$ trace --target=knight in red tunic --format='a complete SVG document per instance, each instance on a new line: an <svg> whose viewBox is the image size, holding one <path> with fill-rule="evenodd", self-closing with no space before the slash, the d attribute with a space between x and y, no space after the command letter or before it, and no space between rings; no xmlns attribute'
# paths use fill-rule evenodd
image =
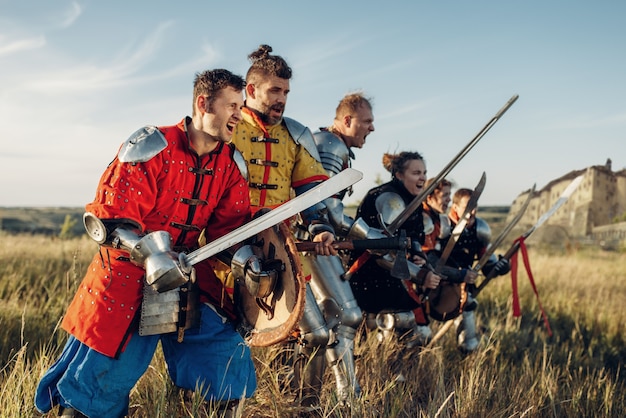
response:
<svg viewBox="0 0 626 418"><path fill-rule="evenodd" d="M193 391L200 387L208 401L222 402L230 408L236 400L252 395L257 386L249 349L233 325L236 316L232 301L225 293L223 284L215 275L208 260L196 264L192 275L199 290L200 327L187 329L182 342L179 333L141 336L138 327L145 283L150 277L148 258L170 267L168 274L180 280L183 288L188 278L177 254L196 250L201 232L207 243L224 235L248 221L251 217L248 185L236 161L237 150L229 142L234 127L242 115L244 79L225 70L213 70L197 74L194 83L194 113L173 126L141 128L124 143L101 177L94 201L86 206L86 226L94 222L104 227L110 239L104 238L63 319L62 327L71 335L61 357L40 380L35 399L37 409L45 413L57 404L70 416L123 416L127 413L130 391L151 361L157 342L161 340L169 372L176 386ZM166 247L164 251L151 252L149 239L159 247ZM159 279L152 286L160 292L179 289L159 289ZM131 246L124 246L129 237L136 237ZM148 254L136 255L139 246Z"/></svg>

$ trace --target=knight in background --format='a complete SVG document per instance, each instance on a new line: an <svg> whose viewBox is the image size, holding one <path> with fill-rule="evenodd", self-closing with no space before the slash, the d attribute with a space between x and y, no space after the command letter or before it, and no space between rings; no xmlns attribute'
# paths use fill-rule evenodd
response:
<svg viewBox="0 0 626 418"><path fill-rule="evenodd" d="M410 345L423 343L425 338L429 338L428 317L423 305L421 296L426 292L436 288L442 278L424 266L425 260L422 256L421 245L425 242L423 212L421 205L406 220L400 227L411 240L412 249L409 258L409 278L402 280L392 276L391 272L394 261L386 254L382 256L374 254L354 273L350 281L351 286L360 307L371 317L375 318L376 324L383 334L400 333L407 334ZM392 175L391 181L371 189L362 200L357 212L357 219L361 219L372 228L386 229L425 188L426 178L426 164L420 153L407 151L392 155L387 153L383 157L383 165ZM351 263L358 262L362 254L353 251Z"/></svg>
<svg viewBox="0 0 626 418"><path fill-rule="evenodd" d="M491 238L491 229L485 220L476 216L476 208L473 208L467 224L453 249L447 264L462 269L470 269L485 253L490 244ZM463 307L463 313L455 319L458 346L460 350L467 353L475 351L479 344L479 337L476 327L476 318L475 313L478 303L472 296L472 285L468 285L467 290L467 300ZM472 193L472 189L460 188L454 193L451 207L448 216L452 229L456 226L466 209ZM510 270L510 265L507 259L492 254L481 270L485 276L492 271L498 276L507 274Z"/></svg>
<svg viewBox="0 0 626 418"><path fill-rule="evenodd" d="M302 397L305 403L316 399L320 395L326 363L332 370L336 381L338 396L342 401L348 400L350 396L359 396L361 389L355 374L354 341L357 329L362 320L362 313L353 294L348 281L343 279L344 270L342 261L338 255L323 256L307 252L302 259L312 273L309 285L313 299L307 299L304 316L300 324L301 329L304 333L303 344L299 345L300 362L302 367L296 367L296 381L301 383ZM322 128L313 135L324 168L331 177L350 167L354 155L351 148L363 148L368 135L375 130L371 101L360 92L348 94L341 99L336 109L333 123L330 127ZM345 214L342 199L352 190L346 190L339 194L324 200L315 209L321 213L325 212L337 238L346 238L353 229L355 222L352 218Z"/></svg>
<svg viewBox="0 0 626 418"><path fill-rule="evenodd" d="M424 242L422 246L422 250L431 266L436 266L441 254L451 235L452 226L447 214L451 199L452 182L444 178L438 182L433 190L422 204L425 234ZM469 268L460 268L457 266L450 266L448 262L439 272L446 278L439 286L454 286L453 296L459 294L462 290L463 286L474 284L478 275ZM423 328L426 343L431 338L432 334L430 329ZM436 179L432 178L426 182L426 187L430 186ZM460 296L457 303L461 303ZM429 308L429 314L433 314ZM465 283L462 287L461 283Z"/></svg>

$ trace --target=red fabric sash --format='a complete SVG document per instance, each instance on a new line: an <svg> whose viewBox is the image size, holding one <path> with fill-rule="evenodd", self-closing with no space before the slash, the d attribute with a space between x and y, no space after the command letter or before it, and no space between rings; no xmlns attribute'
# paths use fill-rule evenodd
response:
<svg viewBox="0 0 626 418"><path fill-rule="evenodd" d="M549 323L548 318L542 306L532 273L530 266L529 259L524 237L519 237L514 241L519 244L519 248L521 252L525 268L529 278L530 283L537 299L538 305L546 327L549 336L552 336L552 332ZM521 316L521 312L517 281L517 268L518 264L517 259L517 250L511 258L511 269L512 291L513 302L512 300L513 316L516 317Z"/></svg>

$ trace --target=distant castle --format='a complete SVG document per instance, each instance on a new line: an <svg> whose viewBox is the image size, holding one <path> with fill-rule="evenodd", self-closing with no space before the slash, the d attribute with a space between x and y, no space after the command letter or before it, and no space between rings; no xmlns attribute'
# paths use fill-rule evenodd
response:
<svg viewBox="0 0 626 418"><path fill-rule="evenodd" d="M614 240L621 241L626 240L626 222L614 223L614 219L626 213L626 168L616 172L612 171L611 160L607 159L605 165L591 166L585 169L573 171L559 178L552 181L540 190L534 192L528 207L518 225L532 226L559 198L571 181L580 175L584 176L582 182L569 199L544 224L554 226L565 231L568 237L578 239L585 238L597 241L606 240ZM519 195L512 204L507 217L507 223L518 213L532 190L527 190Z"/></svg>

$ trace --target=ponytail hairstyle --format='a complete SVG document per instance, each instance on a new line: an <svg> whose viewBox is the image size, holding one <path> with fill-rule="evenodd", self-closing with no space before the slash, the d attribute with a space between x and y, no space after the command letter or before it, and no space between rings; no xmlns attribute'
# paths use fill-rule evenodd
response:
<svg viewBox="0 0 626 418"><path fill-rule="evenodd" d="M394 179L397 173L401 173L405 171L407 167L409 161L416 160L424 160L421 154L417 152L405 151L396 154L391 154L387 153L383 154L382 162L385 169L390 172Z"/></svg>

